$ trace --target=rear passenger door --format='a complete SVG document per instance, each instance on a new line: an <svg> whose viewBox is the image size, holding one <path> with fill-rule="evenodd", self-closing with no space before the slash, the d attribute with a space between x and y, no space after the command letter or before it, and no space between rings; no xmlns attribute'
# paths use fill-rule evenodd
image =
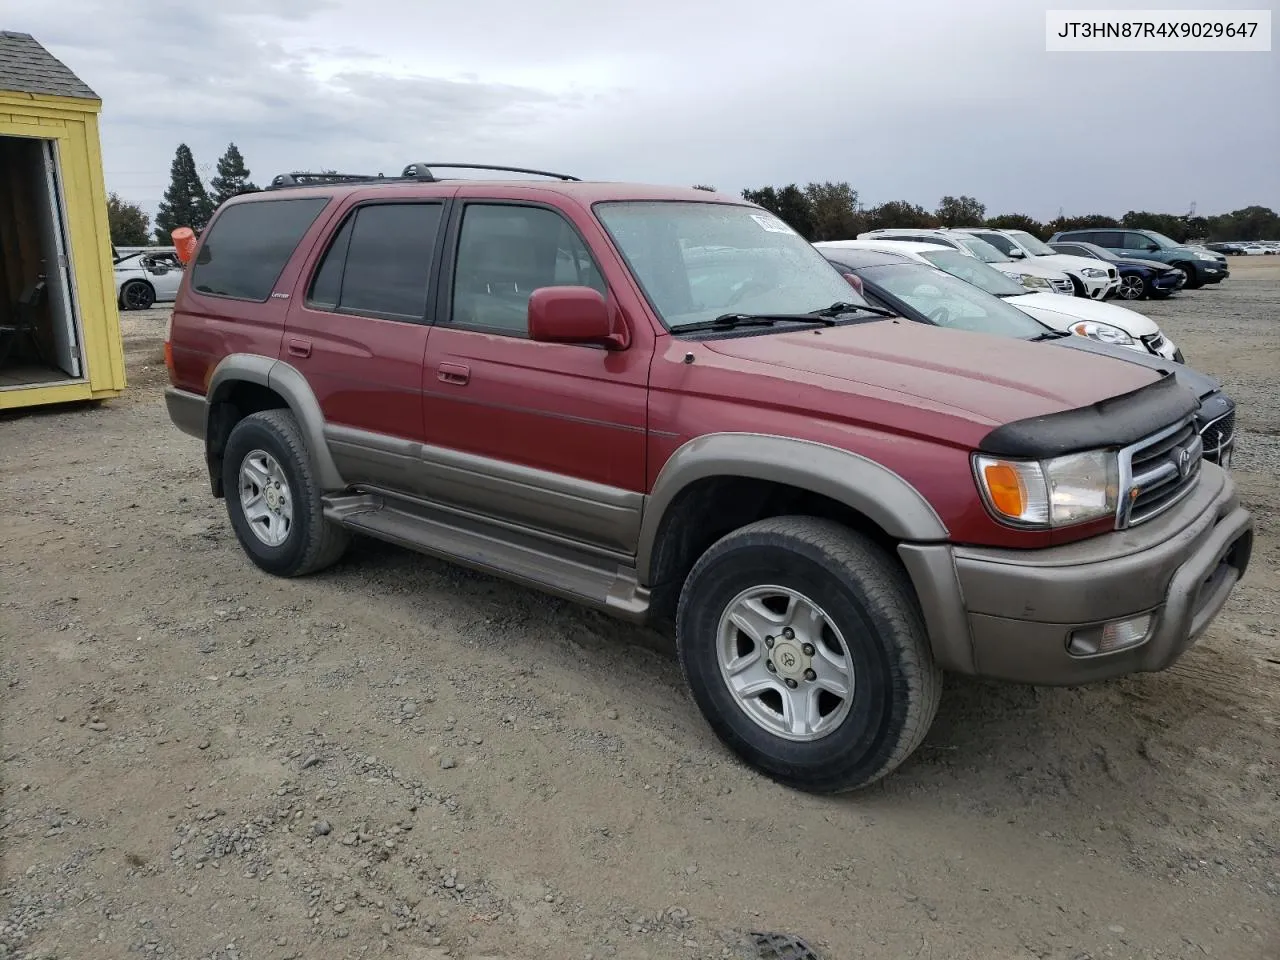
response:
<svg viewBox="0 0 1280 960"><path fill-rule="evenodd" d="M528 338L527 304L533 289L559 285L588 286L600 291L615 309L621 309L581 231L557 209L526 201L460 200L453 214L441 278L436 323L428 343L424 382L426 442L423 469L424 496L603 550L629 554L635 548L646 476L646 394L653 338L634 334L629 348L612 352L596 346L535 342Z"/></svg>
<svg viewBox="0 0 1280 960"><path fill-rule="evenodd" d="M326 435L340 473L346 481L405 489L411 485L417 448L423 437L422 400L422 366L429 329L429 281L440 238L445 203L440 199L378 199L359 201L343 212L329 242L309 261L288 316L280 357L305 375L325 415Z"/></svg>

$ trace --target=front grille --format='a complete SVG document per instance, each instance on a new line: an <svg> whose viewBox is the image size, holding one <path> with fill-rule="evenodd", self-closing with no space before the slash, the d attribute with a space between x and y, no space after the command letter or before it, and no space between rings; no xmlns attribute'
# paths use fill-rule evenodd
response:
<svg viewBox="0 0 1280 960"><path fill-rule="evenodd" d="M1074 295L1074 287L1070 280L1065 279L1056 279L1050 280L1051 285L1056 293L1070 295Z"/></svg>
<svg viewBox="0 0 1280 960"><path fill-rule="evenodd" d="M1235 411L1233 410L1206 424L1200 431L1200 435L1202 442L1204 459L1220 465L1223 452L1232 446L1234 438L1234 423Z"/></svg>
<svg viewBox="0 0 1280 960"><path fill-rule="evenodd" d="M1121 450L1119 457L1121 503L1117 512L1117 527L1121 529L1138 525L1158 516L1175 505L1193 490L1200 476L1204 445L1190 418L1167 428Z"/></svg>

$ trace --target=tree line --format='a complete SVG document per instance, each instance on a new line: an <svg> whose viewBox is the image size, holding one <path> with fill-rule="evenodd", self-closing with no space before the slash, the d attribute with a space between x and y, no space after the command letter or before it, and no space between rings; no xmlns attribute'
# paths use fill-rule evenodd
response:
<svg viewBox="0 0 1280 960"><path fill-rule="evenodd" d="M171 179L157 212L154 231L154 242L165 246L171 242L171 231L184 225L199 231L204 228L219 205L231 197L258 190L257 185L252 182L242 154L234 143L230 143L216 165L217 173L206 186L200 176L196 161L190 147L184 143L177 147L170 171ZM112 244L116 246L145 246L152 241L150 218L139 205L127 202L113 192L108 196L108 214Z"/></svg>
<svg viewBox="0 0 1280 960"><path fill-rule="evenodd" d="M972 196L944 196L933 211L907 201L890 201L863 209L857 191L847 182L825 182L741 190L743 198L768 209L810 241L849 239L860 233L882 227L923 228L927 227L978 226L1025 230L1044 240L1062 230L1120 227L1157 230L1178 242L1280 239L1280 214L1266 207L1255 205L1217 216L1201 217L1130 210L1118 219L1101 213L1059 218L1043 223L1023 214L1008 213L988 217L985 205ZM168 245L171 231L183 225L201 231L219 205L232 196L257 191L238 146L231 142L217 164L217 175L205 186L190 148L184 143L177 147L170 171L170 184L156 214L154 241ZM150 219L141 208L111 193L108 202L111 239L116 246L142 246L151 241ZM699 184L698 189L714 191L715 187Z"/></svg>
<svg viewBox="0 0 1280 960"><path fill-rule="evenodd" d="M742 198L765 207L810 241L849 239L872 229L974 226L1025 230L1045 241L1057 231L1114 227L1155 230L1178 242L1280 239L1280 213L1257 204L1214 217L1191 216L1131 210L1118 218L1103 214L1061 216L1045 223L1018 212L988 216L985 205L972 196L944 196L933 211L907 201L889 201L864 209L859 203L859 195L848 182L822 182L800 186L794 183L781 187L767 186L741 191ZM711 186L697 184L697 189L714 190Z"/></svg>

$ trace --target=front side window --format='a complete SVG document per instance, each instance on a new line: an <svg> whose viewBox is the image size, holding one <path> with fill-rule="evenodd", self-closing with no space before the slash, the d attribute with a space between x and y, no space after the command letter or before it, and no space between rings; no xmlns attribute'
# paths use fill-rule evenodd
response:
<svg viewBox="0 0 1280 960"><path fill-rule="evenodd" d="M977 236L984 241L997 249L1006 255L1017 248L1017 245L1008 237L1002 234L996 233L984 233Z"/></svg>
<svg viewBox="0 0 1280 960"><path fill-rule="evenodd" d="M207 231L193 266L191 288L199 294L260 302L265 302L299 242L329 201L327 197L257 200L232 205L224 209Z"/></svg>
<svg viewBox="0 0 1280 960"><path fill-rule="evenodd" d="M925 316L936 325L970 331L1024 339L1031 339L1046 332L1046 328L1026 314L1002 300L954 276L920 264L895 264L868 268L860 272L867 280Z"/></svg>
<svg viewBox="0 0 1280 960"><path fill-rule="evenodd" d="M1160 242L1148 234L1131 231L1123 234L1123 248L1129 251L1140 252L1151 252L1161 247Z"/></svg>
<svg viewBox="0 0 1280 960"><path fill-rule="evenodd" d="M932 251L920 254L926 259L943 271L995 296L1020 296L1027 293L1027 289L1001 272L976 259L952 250L941 250L936 252Z"/></svg>
<svg viewBox="0 0 1280 960"><path fill-rule="evenodd" d="M535 289L554 286L587 286L606 296L608 287L584 240L565 218L554 211L541 207L492 203L469 203L463 212L453 282L451 324L487 332L523 337L528 334L528 300Z"/></svg>
<svg viewBox="0 0 1280 960"><path fill-rule="evenodd" d="M1021 230L1011 230L1010 233L1017 242L1032 256L1045 256L1052 255L1056 252L1041 240L1028 232Z"/></svg>
<svg viewBox="0 0 1280 960"><path fill-rule="evenodd" d="M308 305L321 310L414 321L425 319L430 270L442 213L442 204L413 202L362 205L356 208L337 233L317 271L308 296Z"/></svg>
<svg viewBox="0 0 1280 960"><path fill-rule="evenodd" d="M756 207L696 201L608 201L595 204L595 212L614 241L662 322L671 330L712 320L726 314L803 314L827 308L838 302L866 304L816 248L776 217Z"/></svg>

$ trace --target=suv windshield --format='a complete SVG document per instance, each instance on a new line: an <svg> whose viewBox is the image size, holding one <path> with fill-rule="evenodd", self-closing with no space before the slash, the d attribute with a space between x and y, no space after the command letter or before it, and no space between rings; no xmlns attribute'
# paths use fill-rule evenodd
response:
<svg viewBox="0 0 1280 960"><path fill-rule="evenodd" d="M919 254L941 270L998 297L1011 296L1020 296L1028 293L1027 288L1014 281L1005 274L972 257L950 250L938 250Z"/></svg>
<svg viewBox="0 0 1280 960"><path fill-rule="evenodd" d="M1056 251L1033 235L1023 230L1012 230L1008 233L1033 256L1046 256L1055 255Z"/></svg>
<svg viewBox="0 0 1280 960"><path fill-rule="evenodd" d="M1012 259L999 249L981 238L974 236L957 238L959 242L979 259L985 263L997 263L1012 262Z"/></svg>
<svg viewBox="0 0 1280 960"><path fill-rule="evenodd" d="M773 315L805 314L828 308L838 301L861 306L867 304L815 247L775 216L759 208L720 203L689 201L606 201L593 207L664 324L671 330L716 319L724 314Z"/></svg>
<svg viewBox="0 0 1280 960"><path fill-rule="evenodd" d="M1046 333L1048 328L1003 300L949 274L925 265L904 263L863 268L858 271L861 277L925 316L934 323L941 326L1022 339L1036 338Z"/></svg>

